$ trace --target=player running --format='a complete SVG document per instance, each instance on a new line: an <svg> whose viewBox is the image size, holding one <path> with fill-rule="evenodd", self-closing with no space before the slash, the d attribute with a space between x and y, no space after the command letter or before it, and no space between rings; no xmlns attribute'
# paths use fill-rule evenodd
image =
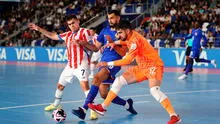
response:
<svg viewBox="0 0 220 124"><path fill-rule="evenodd" d="M85 119L86 113L88 109L88 103L92 103L98 93L99 90L101 97L105 99L108 93L111 84L114 82L116 73L120 71L121 66L110 66L108 67L100 67L98 71L94 76L93 80L92 81L92 85L89 93L84 103L83 107L79 107L77 110L73 109L72 113L81 119ZM116 36L116 32L115 27L119 22L120 18L120 12L116 10L113 10L108 12L108 21L110 25L110 28L109 26L103 29L98 36L97 41L98 41L96 45L97 48L100 48L110 42L113 42L117 40L115 34ZM118 46L113 49L108 48L104 48L102 54L101 61L103 62L107 62L116 60L121 59L125 54L126 49L127 51L127 46L120 47ZM112 102L119 105L123 106L127 109L126 110L133 114L137 114L133 107L133 101L132 99L128 99L127 101L123 99L118 96L116 96Z"/></svg>
<svg viewBox="0 0 220 124"><path fill-rule="evenodd" d="M186 78L187 78L188 73L190 72L193 66L194 58L196 62L211 63L216 69L217 65L215 60L209 60L198 58L200 57L201 49L202 51L201 44L201 39L205 40L204 41L205 46L208 42L207 38L205 36L202 31L199 27L199 23L197 22L195 22L195 28L190 35L185 38L186 39L193 38L193 42L192 46L191 51L188 62L186 69L183 75L181 75L178 79L182 80Z"/></svg>
<svg viewBox="0 0 220 124"><path fill-rule="evenodd" d="M127 69L125 71L122 75L116 78L109 92L107 97L103 103L102 104L94 105L95 104L91 103L88 105L90 109L94 110L98 113L102 115L103 115L106 110L106 109L117 95L122 87L125 85L131 84L139 82L146 80L149 80L150 93L164 108L169 114L171 118L170 119L168 123L169 124L174 124L181 121L179 116L176 113L170 101L166 95L160 90L160 86L162 82L162 78L164 69L164 65L163 62L156 51L154 49L147 41L144 37L137 32L131 29L131 27L130 22L126 21L121 21L118 26L117 29L117 33L121 41L119 41L114 43L110 43L107 45L113 48L118 44L125 45L129 48L129 51L123 59L117 60L116 61L102 62L98 63L98 66L104 67L113 66L122 66L127 65L133 61L135 59L138 65L130 67Z"/></svg>
<svg viewBox="0 0 220 124"><path fill-rule="evenodd" d="M44 108L45 111L51 111L61 107L61 100L63 95L63 91L65 87L68 83L72 83L73 79L76 78L80 81L80 85L86 97L88 95L89 91L88 75L89 73L89 61L88 49L93 51L97 51L98 49L93 44L89 44L90 38L90 32L88 29L82 28L79 27L80 22L75 15L70 15L66 17L66 21L70 31L60 34L58 34L54 32L50 32L32 23L31 22L28 26L32 29L38 31L49 38L55 40L61 40L65 42L67 48L67 52L68 62L66 66L60 76L59 80L57 84L57 88L55 94L55 99L54 103ZM90 119L97 119L97 116L95 112L91 111L91 114Z"/></svg>

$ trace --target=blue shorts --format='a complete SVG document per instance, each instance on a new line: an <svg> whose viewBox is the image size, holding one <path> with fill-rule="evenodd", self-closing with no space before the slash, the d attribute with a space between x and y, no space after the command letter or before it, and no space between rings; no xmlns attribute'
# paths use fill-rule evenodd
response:
<svg viewBox="0 0 220 124"><path fill-rule="evenodd" d="M106 68L110 73L108 79L105 80L101 83L106 84L112 84L113 83L115 79L115 74L116 76L117 72L119 72L121 68L120 66L110 66L106 67L100 67L98 71L99 71L103 68Z"/></svg>
<svg viewBox="0 0 220 124"><path fill-rule="evenodd" d="M190 54L190 58L196 59L194 58L199 58L201 51L199 50L192 50Z"/></svg>

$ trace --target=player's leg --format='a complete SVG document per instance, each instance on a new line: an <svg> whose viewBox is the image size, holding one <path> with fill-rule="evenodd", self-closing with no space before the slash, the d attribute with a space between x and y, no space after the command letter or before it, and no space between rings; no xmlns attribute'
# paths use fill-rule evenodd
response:
<svg viewBox="0 0 220 124"><path fill-rule="evenodd" d="M169 114L171 118L168 123L169 124L174 124L180 121L180 119L178 115L176 113L169 99L160 89L160 88L162 81L163 71L163 67L153 67L149 68L148 76L150 92L151 94L156 100L157 101L161 104L168 113Z"/></svg>
<svg viewBox="0 0 220 124"><path fill-rule="evenodd" d="M200 55L199 54L197 51L191 51L188 62L186 69L184 73L185 74L183 74L179 77L178 78L178 79L183 80L186 78L187 78L188 73L191 72L192 67L193 69L194 58L195 58Z"/></svg>
<svg viewBox="0 0 220 124"><path fill-rule="evenodd" d="M89 71L89 66L86 65L86 66L81 65L74 73L76 74L76 76L80 82L80 85L85 95L85 97L86 99L88 95L90 90L89 85L88 79ZM97 114L93 111L90 111L90 119L93 120L97 119L98 118Z"/></svg>
<svg viewBox="0 0 220 124"><path fill-rule="evenodd" d="M133 67L132 67L126 70L122 75L117 77L114 82L105 100L102 104L95 105L93 104L89 104L89 107L94 110L98 113L102 115L103 115L106 110L106 109L117 96L117 95L122 87L125 85L131 84L133 83L142 81L146 79L146 77L142 74L140 70L138 72L138 70L137 66ZM137 112L134 110L132 106L130 106L131 108L127 111L130 111L130 109L133 109L135 112L133 113L136 113ZM131 105L133 104L133 101L128 100L131 102Z"/></svg>
<svg viewBox="0 0 220 124"><path fill-rule="evenodd" d="M207 63L211 63L216 69L217 65L215 60L209 60L202 58L196 58L195 61L198 62Z"/></svg>
<svg viewBox="0 0 220 124"><path fill-rule="evenodd" d="M203 58L199 58L200 56L201 51L202 53L202 48L196 52L199 52L197 53L198 55L195 59L196 62L209 63L211 63L216 69L217 65L215 60L208 60Z"/></svg>
<svg viewBox="0 0 220 124"><path fill-rule="evenodd" d="M112 103L125 107L125 109L129 111L131 114L137 114L137 113L133 108L133 100L129 98L128 100L125 100L118 96L117 96L113 99ZM110 84L106 84L102 83L99 87L100 96L104 99L106 99L107 96L110 88Z"/></svg>
<svg viewBox="0 0 220 124"><path fill-rule="evenodd" d="M189 55L190 57L191 47L187 47L185 55L186 57L186 64L184 70L185 72L188 65L190 63L189 60L190 59ZM194 71L192 70L194 69L190 68L190 72Z"/></svg>
<svg viewBox="0 0 220 124"><path fill-rule="evenodd" d="M54 103L53 103L50 105L44 108L45 111L50 111L54 110L58 108L61 108L61 102L63 94L63 91L65 87L68 84L66 83L70 83L73 77L73 74L70 72L72 72L70 67L67 65L64 69L60 76L59 81L57 84L57 88L55 94L55 98Z"/></svg>
<svg viewBox="0 0 220 124"><path fill-rule="evenodd" d="M93 101L95 98L97 94L99 89L99 85L100 85L102 81L107 79L109 75L109 73L108 69L104 68L102 68L97 72L99 73L96 73L92 81L92 84L89 92L85 100L83 107L78 107L80 108L76 110L74 109L73 108L72 113L77 116L81 119L85 119L86 113L86 112L88 109L88 103L94 102Z"/></svg>

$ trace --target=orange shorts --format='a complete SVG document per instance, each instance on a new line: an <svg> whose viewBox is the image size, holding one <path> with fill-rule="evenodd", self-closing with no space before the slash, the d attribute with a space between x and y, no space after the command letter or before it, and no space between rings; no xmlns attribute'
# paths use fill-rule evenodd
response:
<svg viewBox="0 0 220 124"><path fill-rule="evenodd" d="M128 67L124 73L128 73L134 75L136 77L136 81L139 82L150 79L162 80L164 69L164 67L162 66L153 66L145 68L137 66L130 66L132 67Z"/></svg>

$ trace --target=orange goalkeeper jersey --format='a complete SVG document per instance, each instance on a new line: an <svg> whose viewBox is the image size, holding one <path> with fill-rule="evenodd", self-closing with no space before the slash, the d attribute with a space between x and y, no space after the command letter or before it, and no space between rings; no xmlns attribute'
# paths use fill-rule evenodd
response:
<svg viewBox="0 0 220 124"><path fill-rule="evenodd" d="M114 66L119 66L126 65L130 63L131 63L135 58L138 65L138 66L145 67L159 66L163 66L164 65L163 62L159 56L157 51L155 50L154 49L151 45L142 35L137 32L133 30L132 29L132 34L128 36L127 40L125 41L120 41L119 44L123 44L126 43L126 44L129 49L128 53L126 55L123 59L114 61Z"/></svg>

